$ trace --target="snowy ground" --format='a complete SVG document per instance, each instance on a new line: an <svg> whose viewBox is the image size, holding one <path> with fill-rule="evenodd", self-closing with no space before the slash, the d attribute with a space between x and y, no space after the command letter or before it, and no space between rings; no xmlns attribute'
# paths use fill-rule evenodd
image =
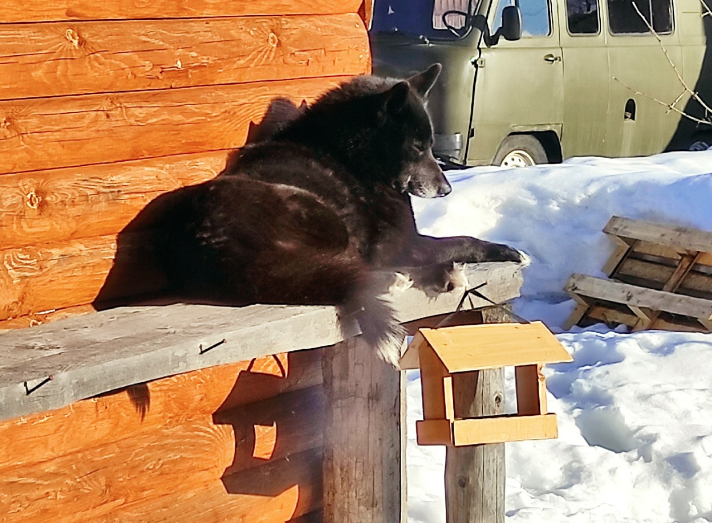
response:
<svg viewBox="0 0 712 523"><path fill-rule="evenodd" d="M602 277L600 270L614 247L601 231L612 214L712 230L712 152L670 153L647 158L621 159L581 158L558 165L512 170L477 168L449 174L455 190L446 199L413 201L421 232L438 236L464 234L509 244L528 253L533 262L524 272L523 297L515 302L515 311L529 319L542 319L575 358L573 363L548 367L549 410L559 414L559 440L507 444L507 514L509 522L651 522L712 523L712 335L653 332L626 334L599 326L562 333L560 327L574 306L561 289L573 271ZM410 523L437 523L445 521L443 480L444 450L439 447L418 447L415 441L415 419L422 419L419 373L409 373L408 503Z"/></svg>

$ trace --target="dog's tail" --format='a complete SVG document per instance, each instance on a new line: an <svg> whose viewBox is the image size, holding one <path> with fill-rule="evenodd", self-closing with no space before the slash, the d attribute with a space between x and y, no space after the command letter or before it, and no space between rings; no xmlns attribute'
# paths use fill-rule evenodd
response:
<svg viewBox="0 0 712 523"><path fill-rule="evenodd" d="M378 355L385 361L398 367L402 345L406 335L405 329L399 324L393 304L384 296L388 289L383 277L376 274L370 274L369 276L354 286L343 309L343 315L348 316L354 316L357 320L363 336L366 342L377 350Z"/></svg>

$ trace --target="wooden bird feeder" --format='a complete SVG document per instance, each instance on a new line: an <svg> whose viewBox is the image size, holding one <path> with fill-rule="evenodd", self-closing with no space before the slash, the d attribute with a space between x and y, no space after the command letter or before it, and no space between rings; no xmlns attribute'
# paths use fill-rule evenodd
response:
<svg viewBox="0 0 712 523"><path fill-rule="evenodd" d="M544 364L549 363L572 361L572 358L551 333L540 321L529 324L490 324L419 330L401 359L401 369L421 369L424 419L417 422L417 439L419 445L437 445L460 446L555 438L558 434L556 416L547 412L546 385L542 370ZM467 418L457 417L454 401L454 391L466 375L480 370L498 368L514 365L517 394L517 414Z"/></svg>

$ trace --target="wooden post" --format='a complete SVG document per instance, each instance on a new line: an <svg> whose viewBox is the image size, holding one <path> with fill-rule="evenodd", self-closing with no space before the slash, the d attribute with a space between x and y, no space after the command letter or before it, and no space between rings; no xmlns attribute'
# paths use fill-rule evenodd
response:
<svg viewBox="0 0 712 523"><path fill-rule="evenodd" d="M326 349L323 361L324 384L326 397L324 440L324 509L324 523L399 523L404 515L404 490L402 483L405 479L401 428L404 411L401 407L405 395L400 393L404 383L403 374L378 358L375 351L359 336Z"/></svg>
<svg viewBox="0 0 712 523"><path fill-rule="evenodd" d="M505 509L504 505L506 480L504 443L458 447L447 447L446 454L445 479L446 518L448 523L504 523ZM486 370L454 376L453 389L455 417L460 418L469 418L486 415L504 414L504 401L503 368L491 370ZM499 309L484 309L482 313L484 323L500 323L512 320L507 314Z"/></svg>

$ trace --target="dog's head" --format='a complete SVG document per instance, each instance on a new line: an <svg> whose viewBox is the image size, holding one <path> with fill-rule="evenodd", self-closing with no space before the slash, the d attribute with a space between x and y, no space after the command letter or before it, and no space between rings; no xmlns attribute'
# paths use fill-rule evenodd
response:
<svg viewBox="0 0 712 523"><path fill-rule="evenodd" d="M382 119L388 132L388 139L390 146L397 151L396 158L400 161L396 176L391 182L394 188L422 198L432 198L445 196L451 192L451 187L434 157L432 152L433 138L432 124L424 106L424 100L440 74L442 67L438 64L434 64L428 69L394 85L383 94Z"/></svg>

